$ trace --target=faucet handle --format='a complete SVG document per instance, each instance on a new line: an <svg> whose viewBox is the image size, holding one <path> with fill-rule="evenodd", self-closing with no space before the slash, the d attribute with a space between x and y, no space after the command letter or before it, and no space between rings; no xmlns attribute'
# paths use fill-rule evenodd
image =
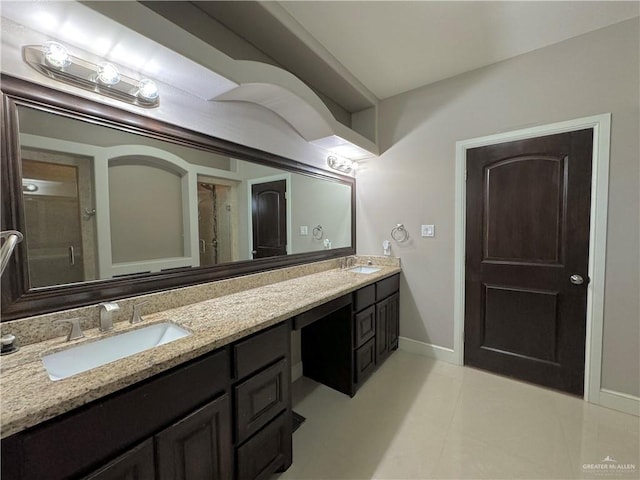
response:
<svg viewBox="0 0 640 480"><path fill-rule="evenodd" d="M67 336L67 341L74 340L85 337L80 326L80 320L79 316L74 318L59 320L55 321L54 324L70 324L71 328Z"/></svg>
<svg viewBox="0 0 640 480"><path fill-rule="evenodd" d="M144 305L148 304L148 301L144 301L133 305L133 314L131 319L130 320L130 324L134 324L138 323L142 321L141 314L141 309Z"/></svg>

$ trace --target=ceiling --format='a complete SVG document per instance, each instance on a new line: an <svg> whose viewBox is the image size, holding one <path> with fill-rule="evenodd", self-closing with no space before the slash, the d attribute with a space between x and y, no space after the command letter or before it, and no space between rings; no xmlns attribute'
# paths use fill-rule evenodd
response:
<svg viewBox="0 0 640 480"><path fill-rule="evenodd" d="M192 3L243 38L263 53L350 112L357 111L383 99L478 68L553 44L640 15L640 2L590 1L469 2L447 1L287 1L276 2L229 1L201 2Z"/></svg>

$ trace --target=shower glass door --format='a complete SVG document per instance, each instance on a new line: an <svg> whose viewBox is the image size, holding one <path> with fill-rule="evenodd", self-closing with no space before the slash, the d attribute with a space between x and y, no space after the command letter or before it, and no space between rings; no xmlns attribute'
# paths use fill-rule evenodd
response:
<svg viewBox="0 0 640 480"><path fill-rule="evenodd" d="M78 184L80 166L77 158L69 159L69 165L60 159L49 161L33 160L39 156L23 152L22 168L23 172L23 189L26 227L25 240L28 246L28 262L31 287L38 287L71 283L95 278L95 265L92 252L86 256L87 241L83 241L83 233L93 235L92 210L88 207L83 212Z"/></svg>
<svg viewBox="0 0 640 480"><path fill-rule="evenodd" d="M231 185L220 184L216 182L198 177L198 216L200 265L204 266L230 262L236 260L234 233L235 229L233 213L235 202L235 188Z"/></svg>

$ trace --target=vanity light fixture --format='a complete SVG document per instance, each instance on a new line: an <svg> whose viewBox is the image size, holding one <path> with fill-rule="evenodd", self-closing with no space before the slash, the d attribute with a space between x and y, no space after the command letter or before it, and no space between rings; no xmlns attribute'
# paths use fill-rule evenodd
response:
<svg viewBox="0 0 640 480"><path fill-rule="evenodd" d="M120 80L120 75L116 67L111 64L106 62L102 62L97 66L96 73L96 77L98 81L104 85L111 86L116 85Z"/></svg>
<svg viewBox="0 0 640 480"><path fill-rule="evenodd" d="M96 64L70 54L64 46L56 42L48 42L44 45L23 46L24 59L28 64L41 73L53 79L132 104L147 108L157 107L159 103L159 91L155 81L146 78L135 79L120 73L115 65L107 62Z"/></svg>
<svg viewBox="0 0 640 480"><path fill-rule="evenodd" d="M337 157L333 155L327 156L327 165L331 168L335 170L345 173L349 173L356 168L357 164L353 161L349 159L341 157Z"/></svg>

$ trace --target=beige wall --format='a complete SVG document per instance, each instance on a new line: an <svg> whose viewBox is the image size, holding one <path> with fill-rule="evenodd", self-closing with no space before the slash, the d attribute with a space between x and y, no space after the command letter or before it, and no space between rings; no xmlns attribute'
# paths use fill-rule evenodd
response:
<svg viewBox="0 0 640 480"><path fill-rule="evenodd" d="M358 172L357 253L381 253L381 244L395 224L404 223L412 237L402 245L392 242L393 254L402 257L404 280L401 304L401 336L444 347L453 348L454 266L454 172L455 141L609 112L612 116L604 333L602 388L640 396L639 218L639 23L637 18L386 100L380 104L379 134L383 153L380 158L367 162ZM419 226L426 223L436 224L436 238L420 238Z"/></svg>
<svg viewBox="0 0 640 480"><path fill-rule="evenodd" d="M313 177L303 175L293 174L291 187L292 201L292 240L291 253L297 253L324 250L324 240L329 239L331 243L331 248L339 248L351 246L351 188L343 184L319 180ZM314 238L313 231L318 225L322 226L322 234ZM300 226L308 226L308 235L300 235Z"/></svg>
<svg viewBox="0 0 640 480"><path fill-rule="evenodd" d="M127 164L117 164L109 167L109 198L112 256L113 264L176 257L181 257L185 255L182 201L182 182L179 174L160 168L154 168L149 165Z"/></svg>

